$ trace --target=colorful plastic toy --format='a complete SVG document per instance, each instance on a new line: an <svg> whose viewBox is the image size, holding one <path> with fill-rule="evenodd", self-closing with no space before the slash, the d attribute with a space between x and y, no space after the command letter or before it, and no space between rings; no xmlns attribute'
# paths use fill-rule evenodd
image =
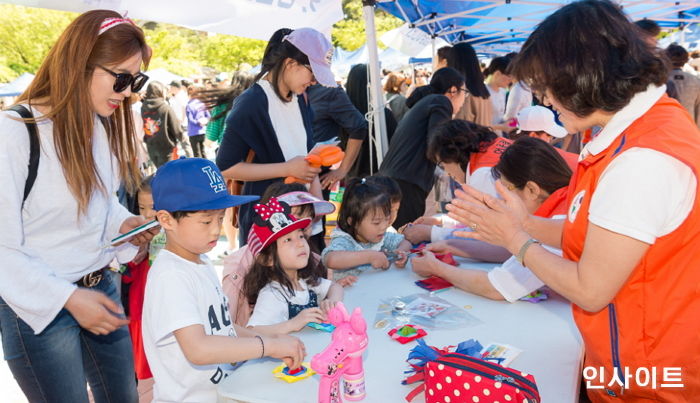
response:
<svg viewBox="0 0 700 403"><path fill-rule="evenodd" d="M306 325L311 328L327 332L333 332L335 328L335 326L329 323L319 323L311 322Z"/></svg>
<svg viewBox="0 0 700 403"><path fill-rule="evenodd" d="M418 339L427 335L427 332L418 325L403 325L390 330L388 333L391 338L397 341L402 344L405 344L411 341Z"/></svg>
<svg viewBox="0 0 700 403"><path fill-rule="evenodd" d="M344 153L341 148L335 145L318 145L306 156L305 160L313 167L318 168L322 166L331 166L341 161L344 157ZM289 175L284 182L288 184L296 182L304 184L309 183L306 181Z"/></svg>
<svg viewBox="0 0 700 403"><path fill-rule="evenodd" d="M340 395L340 381L343 380L343 395L347 401L356 401L364 399L365 394L364 372L362 362L362 353L368 346L367 326L359 307L354 309L350 316L343 304L339 302L328 314L329 321L337 328L332 333L330 345L311 359L311 368L321 376L319 387L318 403L339 403L343 401Z"/></svg>
<svg viewBox="0 0 700 403"><path fill-rule="evenodd" d="M294 370L290 370L285 364L282 364L272 370L275 377L279 378L289 383L293 383L310 377L316 373L312 370L308 362L304 362L300 367Z"/></svg>

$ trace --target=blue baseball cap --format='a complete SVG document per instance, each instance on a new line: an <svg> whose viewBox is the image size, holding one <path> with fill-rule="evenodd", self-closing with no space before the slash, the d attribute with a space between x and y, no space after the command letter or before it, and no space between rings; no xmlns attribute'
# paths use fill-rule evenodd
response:
<svg viewBox="0 0 700 403"><path fill-rule="evenodd" d="M220 170L213 162L202 158L182 158L175 160L169 161L158 169L151 184L155 210L165 210L170 212L179 211L190 211L222 209L240 205L258 200L259 196L238 196L230 195Z"/></svg>

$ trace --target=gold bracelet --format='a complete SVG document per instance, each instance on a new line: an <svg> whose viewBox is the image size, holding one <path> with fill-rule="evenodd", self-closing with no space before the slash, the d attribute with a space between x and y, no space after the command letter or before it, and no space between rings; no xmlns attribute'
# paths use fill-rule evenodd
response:
<svg viewBox="0 0 700 403"><path fill-rule="evenodd" d="M526 241L520 249L517 255L516 254L516 259L521 265L525 266L524 262L524 258L526 253L530 246L534 244L541 244L541 243L533 238L530 238L530 239Z"/></svg>

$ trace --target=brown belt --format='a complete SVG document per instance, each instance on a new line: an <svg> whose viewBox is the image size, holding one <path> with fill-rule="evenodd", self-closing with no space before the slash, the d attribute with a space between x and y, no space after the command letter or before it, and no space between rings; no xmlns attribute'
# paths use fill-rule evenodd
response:
<svg viewBox="0 0 700 403"><path fill-rule="evenodd" d="M100 283L104 276L109 274L105 271L109 268L107 266L95 271L87 274L77 281L74 284L80 287L91 288L96 286Z"/></svg>

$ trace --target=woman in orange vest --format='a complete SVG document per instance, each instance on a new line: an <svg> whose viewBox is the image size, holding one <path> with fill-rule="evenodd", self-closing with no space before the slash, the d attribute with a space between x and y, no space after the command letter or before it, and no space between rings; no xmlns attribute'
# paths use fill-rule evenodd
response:
<svg viewBox="0 0 700 403"><path fill-rule="evenodd" d="M500 177L502 182L520 198L526 206L528 213L538 217L551 218L565 218L567 188L572 172L560 154L546 142L537 138L523 137L516 141L504 151L498 164L493 167L493 175ZM501 265L488 272L476 269L463 269L439 261L434 254L451 253L458 256L471 257L470 251L472 241L464 239L452 239L429 244L423 256L412 259L412 270L423 277L434 276L444 278L462 290L493 299L514 302L541 288L543 284L532 272L522 265L512 256ZM555 253L561 255L560 249L551 249Z"/></svg>
<svg viewBox="0 0 700 403"><path fill-rule="evenodd" d="M665 95L666 67L658 52L640 38L640 34L617 5L607 1L588 0L569 4L545 19L526 41L512 72L555 107L568 132L583 131L597 125L603 129L587 144L569 188L567 219L558 221L531 217L520 200L501 183L497 185L502 201L472 189L460 192L449 208L451 216L476 231L469 236L506 247L548 286L573 302L573 316L584 340L586 352L583 374L590 399L594 402L641 401L698 402L700 386L700 202L696 194L700 169L700 132L682 106ZM564 258L554 255L540 246L539 242L563 248Z"/></svg>
<svg viewBox="0 0 700 403"><path fill-rule="evenodd" d="M429 139L426 154L428 160L432 163L437 165L455 181L460 184L468 184L479 190L493 195L497 194L494 185L495 180L491 173L491 168L497 164L503 152L513 141L500 137L488 127L464 120L454 119L445 122L434 129ZM453 229L439 227L444 224L440 218L420 216L415 221L398 230L411 242L415 244L426 241L444 239L445 234L451 234ZM497 248L503 252L499 255L487 252L487 254L497 256L497 262L501 262L508 258L509 254L501 248Z"/></svg>

